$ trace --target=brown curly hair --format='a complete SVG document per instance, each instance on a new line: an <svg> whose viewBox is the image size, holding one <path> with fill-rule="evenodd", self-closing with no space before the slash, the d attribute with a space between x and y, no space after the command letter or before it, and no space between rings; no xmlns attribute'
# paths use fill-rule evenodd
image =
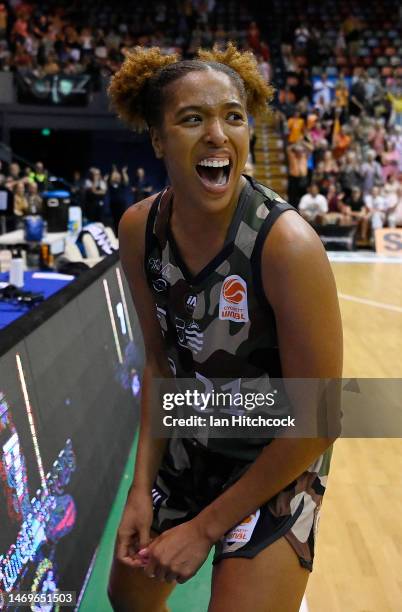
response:
<svg viewBox="0 0 402 612"><path fill-rule="evenodd" d="M221 50L216 46L211 50L198 49L196 60L179 60L176 54L163 55L158 47L149 48L135 47L127 56L119 70L112 78L108 90L112 107L121 119L136 131L141 131L153 125L160 126L163 120L164 87L191 72L213 69L228 75L237 88L242 98L246 101L247 109L254 117L265 113L274 91L272 87L266 83L259 71L255 57L250 51L240 52L233 43L229 43L225 49Z"/></svg>

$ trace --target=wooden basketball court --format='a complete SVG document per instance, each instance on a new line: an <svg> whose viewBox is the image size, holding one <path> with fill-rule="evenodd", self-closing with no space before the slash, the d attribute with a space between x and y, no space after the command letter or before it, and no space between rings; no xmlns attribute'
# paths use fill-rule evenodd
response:
<svg viewBox="0 0 402 612"><path fill-rule="evenodd" d="M309 581L306 597L309 612L402 612L402 439L340 439L336 442L319 527L318 547L314 570ZM338 261L332 262L338 289L344 329L344 377L369 378L402 378L402 263L383 263L373 258L372 262Z"/></svg>

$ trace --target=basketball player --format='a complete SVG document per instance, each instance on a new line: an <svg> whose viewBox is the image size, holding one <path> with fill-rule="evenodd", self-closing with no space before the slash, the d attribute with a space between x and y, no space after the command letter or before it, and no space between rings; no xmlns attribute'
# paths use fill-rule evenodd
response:
<svg viewBox="0 0 402 612"><path fill-rule="evenodd" d="M180 61L174 56L163 56L158 49L134 49L112 80L109 93L116 112L134 129L148 128L156 156L164 160L171 187L125 211L119 230L121 260L130 286L143 333L147 353L143 379L140 432L135 472L117 535L107 595L117 612L159 612L167 610L166 600L175 586L193 577L215 544L213 576L209 612L298 611L312 567L316 530L334 438L284 439L211 439L206 443L196 439L155 439L150 433L150 391L153 378L182 377L268 380L273 377L304 378L340 378L342 366L342 331L335 284L324 249L317 235L292 207L265 186L242 174L249 152L248 112L255 116L264 111L272 92L260 75L253 56L230 45L226 50L200 51L198 59ZM244 541L236 542L235 532L241 526Z"/></svg>

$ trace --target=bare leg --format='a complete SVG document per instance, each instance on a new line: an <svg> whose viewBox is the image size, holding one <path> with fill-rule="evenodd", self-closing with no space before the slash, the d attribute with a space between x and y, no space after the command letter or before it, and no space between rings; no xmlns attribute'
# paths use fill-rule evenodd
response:
<svg viewBox="0 0 402 612"><path fill-rule="evenodd" d="M302 568L294 551L283 536L252 559L242 558L228 558L223 560L214 567L212 583L212 592L208 612L226 612L232 609L241 612L298 612L300 607L310 573L307 569Z"/></svg>
<svg viewBox="0 0 402 612"><path fill-rule="evenodd" d="M107 592L111 604L114 612L169 612L165 602L177 583L168 583L147 577L141 568L132 568L117 560L114 553ZM151 537L157 537L158 534L153 533Z"/></svg>

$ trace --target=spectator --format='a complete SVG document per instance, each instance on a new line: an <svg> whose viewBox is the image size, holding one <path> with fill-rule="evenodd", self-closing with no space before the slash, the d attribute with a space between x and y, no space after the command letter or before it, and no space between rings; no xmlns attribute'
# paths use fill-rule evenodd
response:
<svg viewBox="0 0 402 612"><path fill-rule="evenodd" d="M303 137L305 128L305 120L301 116L300 110L296 110L293 116L289 118L287 122L288 132L288 140L289 144L293 144L299 141Z"/></svg>
<svg viewBox="0 0 402 612"><path fill-rule="evenodd" d="M81 175L81 171L75 170L73 173L73 177L71 187L71 192L72 192L75 204L83 208L85 200L85 181Z"/></svg>
<svg viewBox="0 0 402 612"><path fill-rule="evenodd" d="M333 81L330 80L324 71L321 76L314 81L313 88L314 91L313 96L313 101L315 105L321 104L325 107L329 107L331 103L333 92L335 87Z"/></svg>
<svg viewBox="0 0 402 612"><path fill-rule="evenodd" d="M146 178L145 172L144 168L140 167L136 169L135 177L133 183L132 190L134 193L134 197L136 203L148 197L153 191L153 187L149 183Z"/></svg>
<svg viewBox="0 0 402 612"><path fill-rule="evenodd" d="M349 128L339 125L338 130L334 129L333 142L333 156L336 160L340 160L345 154L349 148L351 144L352 140Z"/></svg>
<svg viewBox="0 0 402 612"><path fill-rule="evenodd" d="M388 209L388 204L387 200L381 192L379 186L374 186L371 191L371 193L366 195L364 199L366 207L369 211L372 229L373 231L384 226L386 221Z"/></svg>
<svg viewBox="0 0 402 612"><path fill-rule="evenodd" d="M107 186L98 168L91 168L89 172L89 177L85 182L85 188L86 192L85 197L85 208L84 210L87 220L93 222L103 221L104 215L104 210L105 198L107 190Z"/></svg>
<svg viewBox="0 0 402 612"><path fill-rule="evenodd" d="M350 225L350 222L347 216L344 212L343 207L343 194L338 194L337 189L335 182L331 182L328 187L326 195L327 200L328 204L328 212L325 217L325 224L335 224L343 226L346 225Z"/></svg>
<svg viewBox="0 0 402 612"><path fill-rule="evenodd" d="M384 152L383 152L381 157L382 169L382 177L385 181L389 176L397 173L399 168L400 162L400 153L396 147L396 143L387 139L385 142Z"/></svg>
<svg viewBox="0 0 402 612"><path fill-rule="evenodd" d="M113 228L116 235L118 234L118 227L120 219L128 205L128 196L129 178L127 172L127 167L125 166L120 173L114 165L110 177L107 178L109 202L113 221Z"/></svg>
<svg viewBox="0 0 402 612"><path fill-rule="evenodd" d="M396 175L393 173L387 177L385 184L383 188L383 192L388 202L389 206L393 207L397 203L398 197L398 192L400 191L401 183L397 180Z"/></svg>
<svg viewBox="0 0 402 612"><path fill-rule="evenodd" d="M13 184L17 183L20 180L21 176L21 170L20 165L16 162L11 162L9 166L8 172L8 176L13 182Z"/></svg>
<svg viewBox="0 0 402 612"><path fill-rule="evenodd" d="M339 178L341 187L346 199L351 194L353 187L357 187L362 188L363 179L360 166L357 160L357 155L353 152L349 152L346 156L340 174Z"/></svg>
<svg viewBox="0 0 402 612"><path fill-rule="evenodd" d="M38 183L34 182L35 181L31 181L27 183L28 187L27 199L28 205L28 214L42 214L42 206L43 202L42 198L39 194L39 190Z"/></svg>
<svg viewBox="0 0 402 612"><path fill-rule="evenodd" d="M393 125L402 126L402 91L398 91L400 92L394 93L388 92L388 99L390 100L392 108L391 123Z"/></svg>
<svg viewBox="0 0 402 612"><path fill-rule="evenodd" d="M25 186L23 181L19 180L14 185L14 190L13 188L14 196L14 214L20 217L28 213L29 207L27 198L25 194Z"/></svg>
<svg viewBox="0 0 402 612"><path fill-rule="evenodd" d="M298 208L302 216L311 224L322 224L324 217L328 211L328 203L326 197L319 193L319 189L317 183L312 183L308 189L308 193L302 196Z"/></svg>
<svg viewBox="0 0 402 612"><path fill-rule="evenodd" d="M388 227L402 227L402 185L399 184L393 204L389 206L388 213Z"/></svg>
<svg viewBox="0 0 402 612"><path fill-rule="evenodd" d="M358 227L358 236L362 241L367 242L369 229L369 221L370 217L368 209L365 204L361 189L357 186L352 188L350 195L346 196L342 204L341 208L349 223L356 223Z"/></svg>
<svg viewBox="0 0 402 612"><path fill-rule="evenodd" d="M366 95L365 86L363 79L357 78L353 84L350 91L349 104L349 112L351 115L360 116L361 112L365 110Z"/></svg>
<svg viewBox="0 0 402 612"><path fill-rule="evenodd" d="M336 106L342 110L342 112L346 112L348 110L349 100L349 90L347 86L346 82L343 78L338 80L335 89L335 94Z"/></svg>
<svg viewBox="0 0 402 612"><path fill-rule="evenodd" d="M375 159L376 158L376 154L374 150L369 150L367 154L367 161L362 164L361 169L361 173L363 181L363 194L365 195L371 192L374 185L381 185L383 181L381 166Z"/></svg>
<svg viewBox="0 0 402 612"><path fill-rule="evenodd" d="M45 189L46 184L48 175L47 171L45 170L43 162L39 161L35 163L35 165L29 176L29 179L37 183L41 191Z"/></svg>
<svg viewBox="0 0 402 612"><path fill-rule="evenodd" d="M294 207L298 207L300 199L305 192L308 185L308 159L312 150L312 146L301 139L299 142L288 146L287 150L289 170L288 189L288 200Z"/></svg>

